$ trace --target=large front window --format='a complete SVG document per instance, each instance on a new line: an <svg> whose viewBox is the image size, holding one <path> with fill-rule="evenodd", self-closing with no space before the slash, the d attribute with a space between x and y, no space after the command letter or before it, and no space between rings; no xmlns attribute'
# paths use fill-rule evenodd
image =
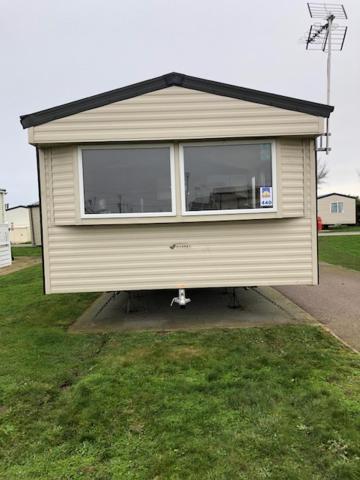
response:
<svg viewBox="0 0 360 480"><path fill-rule="evenodd" d="M85 147L81 149L82 166L81 171L83 182L83 213L87 216L91 215L116 216L134 216L167 215L172 214L174 207L173 203L172 166L172 146L160 146L112 147L107 148L95 147Z"/></svg>
<svg viewBox="0 0 360 480"><path fill-rule="evenodd" d="M276 193L275 150L273 141L254 141L196 142L192 143L85 146L79 147L79 163L81 214L83 218L176 216L180 218L189 215L230 214L272 212L276 211Z"/></svg>
<svg viewBox="0 0 360 480"><path fill-rule="evenodd" d="M256 142L242 143L230 142L216 144L183 144L181 153L183 184L183 214L206 213L236 213L236 211L274 209L274 204L272 143L268 142L260 143Z"/></svg>

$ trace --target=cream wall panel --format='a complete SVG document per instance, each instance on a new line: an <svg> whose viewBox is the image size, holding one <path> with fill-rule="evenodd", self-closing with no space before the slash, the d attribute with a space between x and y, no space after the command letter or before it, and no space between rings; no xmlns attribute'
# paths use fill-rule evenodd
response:
<svg viewBox="0 0 360 480"><path fill-rule="evenodd" d="M318 199L318 215L321 217L323 224L356 224L356 200L352 198L345 197L338 195L332 195L327 197ZM331 202L342 202L344 209L342 213L331 213Z"/></svg>
<svg viewBox="0 0 360 480"><path fill-rule="evenodd" d="M50 292L122 290L193 287L304 284L313 284L311 220L302 218L277 220L191 224L105 226L91 227L82 226L50 227L48 234Z"/></svg>
<svg viewBox="0 0 360 480"><path fill-rule="evenodd" d="M41 245L41 229L40 212L40 208L41 207L37 206L35 207L31 207L29 211L30 215L32 219L32 240L35 246L36 245Z"/></svg>
<svg viewBox="0 0 360 480"><path fill-rule="evenodd" d="M0 191L0 224L6 223L5 222L5 195L4 193Z"/></svg>
<svg viewBox="0 0 360 480"><path fill-rule="evenodd" d="M31 237L31 231L30 227L14 227L14 228L10 226L10 233L9 231L10 240L11 244L16 244L31 243L32 238Z"/></svg>
<svg viewBox="0 0 360 480"><path fill-rule="evenodd" d="M48 234L49 228L53 225L52 206L53 199L52 196L51 160L51 153L50 149L38 149L38 169L40 192L41 225L43 242L42 247L43 267L44 285L44 289L46 293L51 293L51 285L49 271L50 258L49 255L49 238Z"/></svg>
<svg viewBox="0 0 360 480"><path fill-rule="evenodd" d="M283 216L290 217L299 217L304 215L304 173L305 163L309 164L309 158L304 155L304 147L302 139L291 139L283 138L277 143L279 144L280 170L279 175L281 179L280 199L282 212Z"/></svg>
<svg viewBox="0 0 360 480"><path fill-rule="evenodd" d="M75 158L76 152L76 148L72 146L65 146L51 149L51 171L52 193L52 199L53 209L52 216L54 223L66 225L67 224L74 224L76 221L76 205L75 198L76 176L75 172L76 168L76 163Z"/></svg>
<svg viewBox="0 0 360 480"><path fill-rule="evenodd" d="M240 215L241 221L229 221L213 222L214 218L202 218L201 222L189 217L181 221L176 217L166 219L167 224L149 224L75 225L76 209L72 199L78 195L74 189L77 179L75 152L71 147L42 150L40 157L41 186L44 229L44 247L46 291L50 293L85 291L107 291L185 287L189 288L202 287L301 284L313 284L317 282L315 212L316 207L314 182L315 162L310 140L293 139L289 141L281 139L278 146L280 163L279 184L280 213L290 218L271 218L270 213L266 218L247 221L245 215ZM59 218L62 206L74 205L72 209L65 209ZM70 181L72 170L76 181Z"/></svg>
<svg viewBox="0 0 360 480"><path fill-rule="evenodd" d="M26 207L18 206L20 207L12 208L10 209L5 212L5 217L6 221L9 225L13 224L14 227L30 227L29 209Z"/></svg>
<svg viewBox="0 0 360 480"><path fill-rule="evenodd" d="M29 143L42 144L84 142L190 139L247 136L304 135L315 135L323 132L323 119L312 115L244 101L178 87L168 88L86 111L41 125L29 129Z"/></svg>

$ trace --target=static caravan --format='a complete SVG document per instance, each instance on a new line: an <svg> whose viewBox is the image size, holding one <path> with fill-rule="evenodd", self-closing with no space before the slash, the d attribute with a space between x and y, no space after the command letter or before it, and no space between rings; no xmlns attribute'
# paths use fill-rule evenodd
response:
<svg viewBox="0 0 360 480"><path fill-rule="evenodd" d="M318 214L321 219L323 225L337 225L341 224L346 225L356 225L356 197L337 193L331 193L324 195L318 197Z"/></svg>
<svg viewBox="0 0 360 480"><path fill-rule="evenodd" d="M41 232L40 211L39 202L28 205L18 205L7 209L5 216L10 229L10 240L12 244L30 243L35 246L41 246Z"/></svg>
<svg viewBox="0 0 360 480"><path fill-rule="evenodd" d="M334 109L330 106L178 74L172 73L163 76L21 117L23 127L28 128L29 142L37 148L41 200L45 293L222 287L298 284L317 284L316 176L315 138L324 133L324 121Z"/></svg>
<svg viewBox="0 0 360 480"><path fill-rule="evenodd" d="M5 213L5 200L6 190L0 188L0 268L10 265L12 264L11 249L9 235L9 228L6 222Z"/></svg>

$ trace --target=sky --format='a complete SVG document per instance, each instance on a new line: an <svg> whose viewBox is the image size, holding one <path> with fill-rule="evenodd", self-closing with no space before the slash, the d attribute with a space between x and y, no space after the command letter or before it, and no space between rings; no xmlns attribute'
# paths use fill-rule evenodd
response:
<svg viewBox="0 0 360 480"><path fill-rule="evenodd" d="M0 0L0 57L1 61L0 90L1 99L0 132L2 150L0 154L0 187L8 190L6 201L12 206L31 203L38 199L36 169L35 148L27 143L27 131L21 128L19 116L154 77L173 71L218 81L319 102L326 103L326 55L322 52L308 52L302 39L312 22L304 0L30 0ZM331 119L331 140L332 152L328 156L321 154L329 169L327 181L320 188L321 194L334 191L342 193L360 195L360 156L358 150L360 131L360 4L359 0L345 0L349 28L343 51L333 53L332 104L336 107Z"/></svg>

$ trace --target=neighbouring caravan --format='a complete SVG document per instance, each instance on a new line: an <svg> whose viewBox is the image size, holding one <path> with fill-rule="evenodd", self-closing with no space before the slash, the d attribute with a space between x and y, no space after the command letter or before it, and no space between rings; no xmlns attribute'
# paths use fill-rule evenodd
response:
<svg viewBox="0 0 360 480"><path fill-rule="evenodd" d="M323 225L356 225L356 197L337 193L330 193L318 197L318 214L321 219Z"/></svg>
<svg viewBox="0 0 360 480"><path fill-rule="evenodd" d="M22 126L29 129L29 142L37 148L41 196L45 293L246 286L297 284L309 285L318 283L317 256L315 138L324 133L324 121L334 109L330 106L178 74L173 73L21 117Z"/></svg>
<svg viewBox="0 0 360 480"><path fill-rule="evenodd" d="M0 188L0 268L10 265L12 264L11 249L9 235L9 228L5 218L5 200L6 190Z"/></svg>
<svg viewBox="0 0 360 480"><path fill-rule="evenodd" d="M39 202L28 205L20 205L13 207L7 209L5 214L8 225L9 223L10 233L10 240L12 244L19 244L30 243L35 246L41 246L41 232L40 211Z"/></svg>

